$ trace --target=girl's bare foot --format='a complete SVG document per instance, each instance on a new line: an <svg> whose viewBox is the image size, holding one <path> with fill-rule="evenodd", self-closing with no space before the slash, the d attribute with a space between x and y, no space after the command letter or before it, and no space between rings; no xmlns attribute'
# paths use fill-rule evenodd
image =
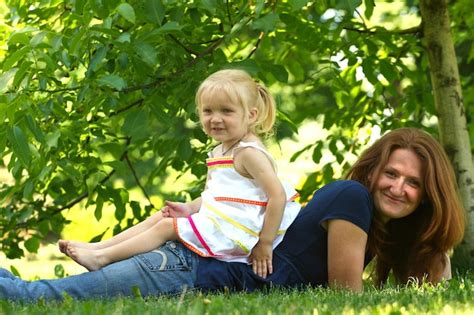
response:
<svg viewBox="0 0 474 315"><path fill-rule="evenodd" d="M84 267L89 271L95 271L100 269L109 263L106 257L103 255L101 250L90 249L86 248L76 247L71 244L67 248L67 255L73 259L76 262Z"/></svg>
<svg viewBox="0 0 474 315"><path fill-rule="evenodd" d="M93 250L101 248L99 244L100 243L92 243L84 242L69 240L62 240L62 239L58 241L59 251L69 256L67 253L67 248L68 246L72 246L78 248L84 248Z"/></svg>
<svg viewBox="0 0 474 315"><path fill-rule="evenodd" d="M67 248L69 244L69 241L68 240L64 240L60 239L58 242L58 245L60 252L67 255Z"/></svg>

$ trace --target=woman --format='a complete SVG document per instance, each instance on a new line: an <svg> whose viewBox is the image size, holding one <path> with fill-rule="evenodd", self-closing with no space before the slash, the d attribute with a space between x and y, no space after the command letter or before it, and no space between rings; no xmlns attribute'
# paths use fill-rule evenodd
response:
<svg viewBox="0 0 474 315"><path fill-rule="evenodd" d="M442 148L430 135L416 129L403 128L388 133L365 151L349 172L348 179L331 183L318 190L287 231L283 241L273 252L273 272L265 278L256 275L250 266L240 263L231 263L197 256L179 243L169 242L157 250L109 265L99 270L61 279L27 282L15 277L5 269L0 269L0 297L13 300L62 299L64 292L77 299L120 296L134 296L138 290L143 296L166 294L177 294L186 290L197 290L208 291L227 289L238 291L251 291L273 286L296 287L306 285L328 285L332 287L342 287L357 291L362 290L362 274L365 267L372 258L376 261L376 282L381 285L386 281L388 274L392 269L397 282L405 283L410 276L422 281L437 282L450 276L449 259L446 253L462 239L464 228L464 214L456 188L454 173Z"/></svg>

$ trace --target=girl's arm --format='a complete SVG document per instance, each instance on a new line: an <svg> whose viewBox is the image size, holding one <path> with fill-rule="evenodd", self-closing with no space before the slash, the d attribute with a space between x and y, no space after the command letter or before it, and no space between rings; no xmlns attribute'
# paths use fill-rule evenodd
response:
<svg viewBox="0 0 474 315"><path fill-rule="evenodd" d="M259 236L259 241L252 250L249 260L252 264L254 272L260 276L265 277L273 272L272 259L272 252L273 242L276 236L281 223L286 202L286 195L282 185L278 178L271 162L266 155L258 150L250 148L246 148L241 150L235 159L235 166L237 171L243 175L254 179L259 187L265 192L268 198L268 202L265 213L263 226Z"/></svg>
<svg viewBox="0 0 474 315"><path fill-rule="evenodd" d="M327 221L326 225L328 234L328 283L330 287L345 288L358 292L363 290L362 279L367 240L367 233L354 224L348 221L339 219Z"/></svg>

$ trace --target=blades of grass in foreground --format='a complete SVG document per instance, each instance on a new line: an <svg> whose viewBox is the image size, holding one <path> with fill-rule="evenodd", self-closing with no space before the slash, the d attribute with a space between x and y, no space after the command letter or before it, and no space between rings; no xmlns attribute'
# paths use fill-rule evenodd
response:
<svg viewBox="0 0 474 315"><path fill-rule="evenodd" d="M62 302L47 302L41 301L33 304L17 303L0 301L0 314L118 314L292 314L426 314L473 314L474 306L474 274L469 274L437 286L421 285L412 284L402 288L390 287L380 290L368 287L362 294L356 294L345 291L314 288L307 288L299 290L271 289L267 292L247 293L228 293L210 294L190 293L175 297L131 298L125 298L102 300L76 301L68 297Z"/></svg>

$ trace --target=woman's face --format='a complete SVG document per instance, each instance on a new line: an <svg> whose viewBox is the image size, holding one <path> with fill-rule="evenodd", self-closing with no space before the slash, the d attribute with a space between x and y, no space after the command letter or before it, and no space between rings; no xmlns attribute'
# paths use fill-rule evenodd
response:
<svg viewBox="0 0 474 315"><path fill-rule="evenodd" d="M396 149L390 156L388 162L381 171L374 188L373 195L375 208L381 216L385 223L391 219L401 218L410 215L419 206L424 194L424 184L422 162L418 155L412 151L407 149Z"/></svg>

